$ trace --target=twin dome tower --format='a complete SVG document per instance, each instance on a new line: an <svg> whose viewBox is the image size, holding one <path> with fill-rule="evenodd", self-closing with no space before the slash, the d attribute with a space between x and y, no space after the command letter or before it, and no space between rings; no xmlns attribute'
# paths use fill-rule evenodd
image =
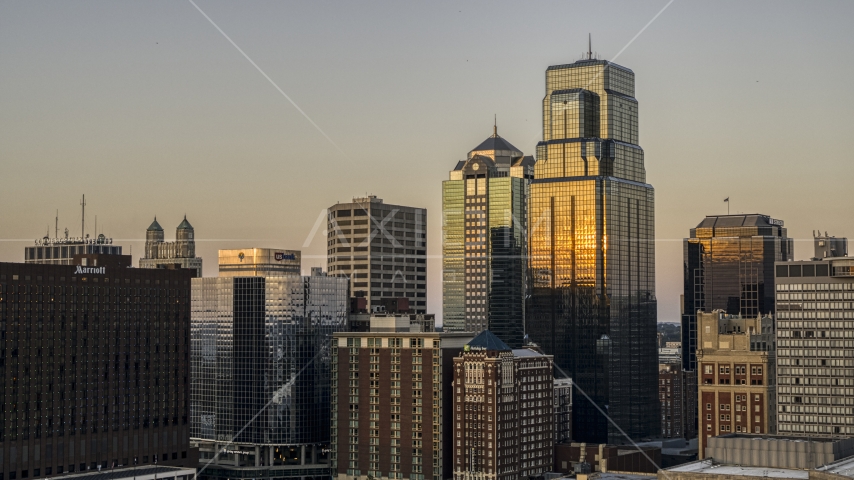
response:
<svg viewBox="0 0 854 480"><path fill-rule="evenodd" d="M139 268L184 268L196 270L196 277L202 277L202 259L196 257L195 250L194 229L185 216L176 230L176 242L166 242L163 229L155 218L146 231L145 255L139 261Z"/></svg>

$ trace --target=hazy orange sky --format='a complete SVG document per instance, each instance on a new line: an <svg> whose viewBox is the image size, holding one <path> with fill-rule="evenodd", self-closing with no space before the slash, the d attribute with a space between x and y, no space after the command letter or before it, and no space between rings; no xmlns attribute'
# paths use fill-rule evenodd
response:
<svg viewBox="0 0 854 480"><path fill-rule="evenodd" d="M852 237L854 138L852 134L854 59L851 25L853 2L724 2L674 1L641 34L637 35L668 2L231 2L196 0L197 5L305 112L305 117L188 1L146 1L0 2L0 204L0 261L22 261L24 247L53 227L57 208L61 227L80 235L80 195L86 193L88 232L98 216L98 227L139 258L146 228L155 214L171 240L184 212L195 227L206 276L216 274L216 249L265 246L303 250L303 269L326 264L323 232L304 246L310 230L328 205L370 192L390 202L428 209L428 311L441 313L441 183L458 160L490 134L495 113L500 134L529 155L541 137L541 105L546 67L579 59L592 32L594 49L602 58L611 59L634 70L648 182L656 188L657 288L660 321L678 321L681 279L681 240L705 215L727 213L723 199L730 196L732 213L764 213L785 221L798 259L810 256L812 229Z"/></svg>

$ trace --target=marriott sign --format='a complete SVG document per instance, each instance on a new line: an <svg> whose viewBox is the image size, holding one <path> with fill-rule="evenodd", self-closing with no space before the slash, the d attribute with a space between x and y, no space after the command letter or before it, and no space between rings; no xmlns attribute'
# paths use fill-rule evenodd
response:
<svg viewBox="0 0 854 480"><path fill-rule="evenodd" d="M75 274L105 274L105 267L92 267L76 266Z"/></svg>

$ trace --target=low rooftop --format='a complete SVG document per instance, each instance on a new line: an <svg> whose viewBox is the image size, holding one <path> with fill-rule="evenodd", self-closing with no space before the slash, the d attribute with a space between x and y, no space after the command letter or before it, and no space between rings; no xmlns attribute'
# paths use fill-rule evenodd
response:
<svg viewBox="0 0 854 480"><path fill-rule="evenodd" d="M705 459L694 462L667 469L664 472L673 472L698 473L715 475L721 478L726 475L771 478L809 479L809 471L805 470L784 469L780 468L756 467L748 467L733 465L726 465L717 463L712 459Z"/></svg>

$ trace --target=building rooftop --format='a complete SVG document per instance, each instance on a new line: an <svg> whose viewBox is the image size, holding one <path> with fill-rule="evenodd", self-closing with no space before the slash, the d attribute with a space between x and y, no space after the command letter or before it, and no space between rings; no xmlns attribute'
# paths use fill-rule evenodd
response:
<svg viewBox="0 0 854 480"><path fill-rule="evenodd" d="M511 156L521 156L522 154L520 150L501 137L497 133L497 127L494 127L494 133L480 144L472 150L472 152L481 151L507 151L514 152L517 154Z"/></svg>
<svg viewBox="0 0 854 480"><path fill-rule="evenodd" d="M467 345L467 350L480 350L503 351L511 351L512 349L505 343L491 332L488 330L484 330L470 341Z"/></svg>
<svg viewBox="0 0 854 480"><path fill-rule="evenodd" d="M185 215L182 222L181 223L177 228L178 229L188 229L192 230L193 228L189 222L187 220L186 215Z"/></svg>
<svg viewBox="0 0 854 480"><path fill-rule="evenodd" d="M160 225L157 221L155 216L154 220L151 225L146 229L149 231L163 231L162 227Z"/></svg>
<svg viewBox="0 0 854 480"><path fill-rule="evenodd" d="M854 455L817 468L815 470L844 476L854 478Z"/></svg>
<svg viewBox="0 0 854 480"><path fill-rule="evenodd" d="M748 467L733 465L725 465L716 463L713 459L706 459L663 470L665 472L685 472L715 475L721 478L726 475L771 478L809 479L809 471L803 470L761 467Z"/></svg>
<svg viewBox="0 0 854 480"><path fill-rule="evenodd" d="M60 476L54 478L66 480L113 480L129 478L152 478L155 474L160 478L171 478L177 475L183 476L188 475L195 475L196 469L194 468L166 466L155 466L153 465L130 468L122 468L112 469L104 468L100 471L95 470Z"/></svg>
<svg viewBox="0 0 854 480"><path fill-rule="evenodd" d="M708 216L698 224L696 228L712 228L735 227L762 227L783 226L783 221L774 219L766 215L760 214L742 214L740 215L730 215Z"/></svg>

